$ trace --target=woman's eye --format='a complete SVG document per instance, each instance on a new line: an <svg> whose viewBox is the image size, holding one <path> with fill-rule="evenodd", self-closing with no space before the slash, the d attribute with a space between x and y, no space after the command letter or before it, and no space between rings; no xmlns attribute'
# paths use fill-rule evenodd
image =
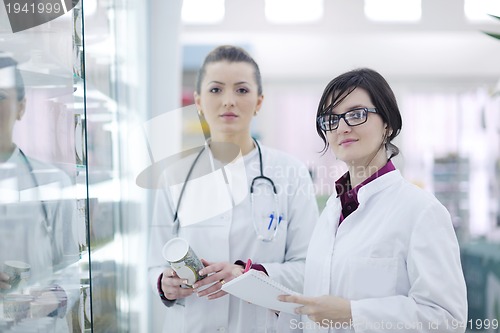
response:
<svg viewBox="0 0 500 333"><path fill-rule="evenodd" d="M221 89L216 87L212 88L210 90L211 93L217 93L221 91Z"/></svg>
<svg viewBox="0 0 500 333"><path fill-rule="evenodd" d="M238 87L237 92L241 94L245 94L248 93L248 89L244 88L239 88Z"/></svg>

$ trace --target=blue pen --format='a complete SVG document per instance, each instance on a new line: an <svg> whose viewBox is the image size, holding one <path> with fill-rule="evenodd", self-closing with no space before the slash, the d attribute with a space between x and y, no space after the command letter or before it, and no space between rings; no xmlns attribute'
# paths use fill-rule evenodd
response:
<svg viewBox="0 0 500 333"><path fill-rule="evenodd" d="M270 230L270 228L271 228L274 217L274 216L275 215L271 214L268 216L270 217L270 221L268 226L268 230Z"/></svg>
<svg viewBox="0 0 500 333"><path fill-rule="evenodd" d="M276 230L280 223L282 219L282 218L281 214L278 219L278 222L274 229L275 230Z"/></svg>

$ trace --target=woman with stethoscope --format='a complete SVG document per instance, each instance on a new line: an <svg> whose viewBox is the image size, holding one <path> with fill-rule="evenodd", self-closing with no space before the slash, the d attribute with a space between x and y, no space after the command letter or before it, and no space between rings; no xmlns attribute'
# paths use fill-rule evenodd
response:
<svg viewBox="0 0 500 333"><path fill-rule="evenodd" d="M24 115L26 105L24 85L14 60L0 53L0 201L4 211L0 217L0 228L7 228L6 221L15 219L14 215L22 216L23 212L11 207L24 201L30 201L34 203L39 200L39 187L45 183L43 172L34 173L36 161L28 158L25 154L13 141L13 131L16 121L20 121ZM38 216L36 224L32 222L34 217L30 217L30 224L29 228L41 243L45 238L50 250L44 251L45 246L40 246L37 254L38 260L32 260L33 254L20 254L21 250L16 250L17 259L29 262L33 267L34 274L41 276L48 275L35 268L40 264L40 269L45 271L50 268L47 258L52 258L52 252L51 245L54 233L48 217L48 208L41 200L38 205L36 203L31 210L38 210ZM16 243L22 242L21 234L13 237L4 231L0 238L3 245L11 247ZM1 251L5 253L0 256L0 289L5 288L1 267L9 251ZM29 248L28 244L22 244L23 252L27 252ZM22 217L18 217L17 225L21 224ZM17 240L13 243L8 240L12 238Z"/></svg>
<svg viewBox="0 0 500 333"><path fill-rule="evenodd" d="M254 263L252 267L295 290L302 291L305 256L311 233L318 215L312 182L307 169L301 162L286 154L264 146L250 136L250 122L260 109L263 101L260 73L257 64L244 50L231 46L221 46L209 53L199 72L195 95L196 107L209 126L211 137L203 148L186 158L166 172L165 183L157 195L151 241L150 266L151 279L166 306L164 332L264 332L270 324L268 310L240 300L221 291L221 286L241 273L248 258ZM181 287L184 283L166 263L161 254L162 247L171 237L184 237L206 266L201 273L209 275L191 288Z"/></svg>
<svg viewBox="0 0 500 333"><path fill-rule="evenodd" d="M13 142L13 131L16 121L20 121L24 115L26 106L24 83L15 60L0 51L0 228L0 294L20 293L20 289L12 289L10 276L5 271L8 262L14 262L18 265L29 265L30 269L23 292L35 286L39 291L37 300L41 299L47 303L38 313L38 317L52 317L51 326L54 332L68 332L69 328L66 316L71 310L72 305L79 299L79 291L74 286L79 284L79 275L76 267L60 267L64 263L68 266L70 257L76 262L79 253L78 245L74 237L75 205L73 200L63 200L62 192L71 186L71 180L64 172L48 164L29 157ZM35 315L31 327L38 327ZM55 274L54 266L58 266L58 274Z"/></svg>

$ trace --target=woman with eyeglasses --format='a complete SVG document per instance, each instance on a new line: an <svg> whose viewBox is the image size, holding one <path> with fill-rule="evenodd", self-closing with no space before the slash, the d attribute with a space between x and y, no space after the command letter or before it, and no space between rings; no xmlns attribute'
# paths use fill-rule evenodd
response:
<svg viewBox="0 0 500 333"><path fill-rule="evenodd" d="M256 269L293 290L302 290L307 248L318 213L311 177L306 167L292 156L265 146L251 136L251 122L260 110L264 99L259 67L245 50L233 46L219 46L208 54L198 74L194 96L198 113L205 119L210 131L210 137L205 146L185 158L176 166L165 171L165 185L158 191L151 239L150 276L166 308L164 332L240 332L265 332L274 326L277 316L272 312L229 295L221 290L223 284L242 274L246 266ZM200 274L208 276L190 286L169 267L162 255L162 246L173 237L185 238L205 266Z"/></svg>
<svg viewBox="0 0 500 333"><path fill-rule="evenodd" d="M307 254L304 292L304 296L280 296L280 300L301 304L295 312L302 315L302 322L290 324L303 328L304 332L320 331L325 332L464 332L467 319L466 287L461 267L459 248L449 213L435 197L405 180L390 159L398 154L398 149L392 142L401 130L402 120L394 94L387 82L380 74L370 69L363 68L347 72L333 79L325 88L318 107L316 127L325 151L329 148L337 158L346 163L348 171L335 182L336 193L332 194L315 228Z"/></svg>

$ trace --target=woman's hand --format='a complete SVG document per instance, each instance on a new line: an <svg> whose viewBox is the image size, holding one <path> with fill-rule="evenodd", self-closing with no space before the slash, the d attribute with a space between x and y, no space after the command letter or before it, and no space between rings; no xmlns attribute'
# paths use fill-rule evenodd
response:
<svg viewBox="0 0 500 333"><path fill-rule="evenodd" d="M161 287L165 297L169 300L174 300L187 297L192 295L196 291L192 288L184 288L180 286L183 284L187 284L187 280L181 279L172 268L166 268L163 272L163 276L161 282Z"/></svg>
<svg viewBox="0 0 500 333"><path fill-rule="evenodd" d="M281 301L304 305L295 309L295 313L303 315L307 315L309 319L322 325L326 324L330 326L335 323L350 323L352 319L351 308L350 301L339 297L327 295L318 297L308 297L300 295L282 295L277 298Z"/></svg>
<svg viewBox="0 0 500 333"><path fill-rule="evenodd" d="M208 296L208 300L216 299L228 294L221 290L222 285L227 282L242 274L244 269L239 265L233 264L226 262L212 263L203 259L201 260L205 267L200 271L200 275L209 275L205 278L196 282L193 286L193 288L198 289L201 287L211 285L203 290L198 292L198 296L201 297Z"/></svg>
<svg viewBox="0 0 500 333"><path fill-rule="evenodd" d="M10 289L11 287L9 283L10 277L10 276L2 272L0 272L0 289Z"/></svg>

